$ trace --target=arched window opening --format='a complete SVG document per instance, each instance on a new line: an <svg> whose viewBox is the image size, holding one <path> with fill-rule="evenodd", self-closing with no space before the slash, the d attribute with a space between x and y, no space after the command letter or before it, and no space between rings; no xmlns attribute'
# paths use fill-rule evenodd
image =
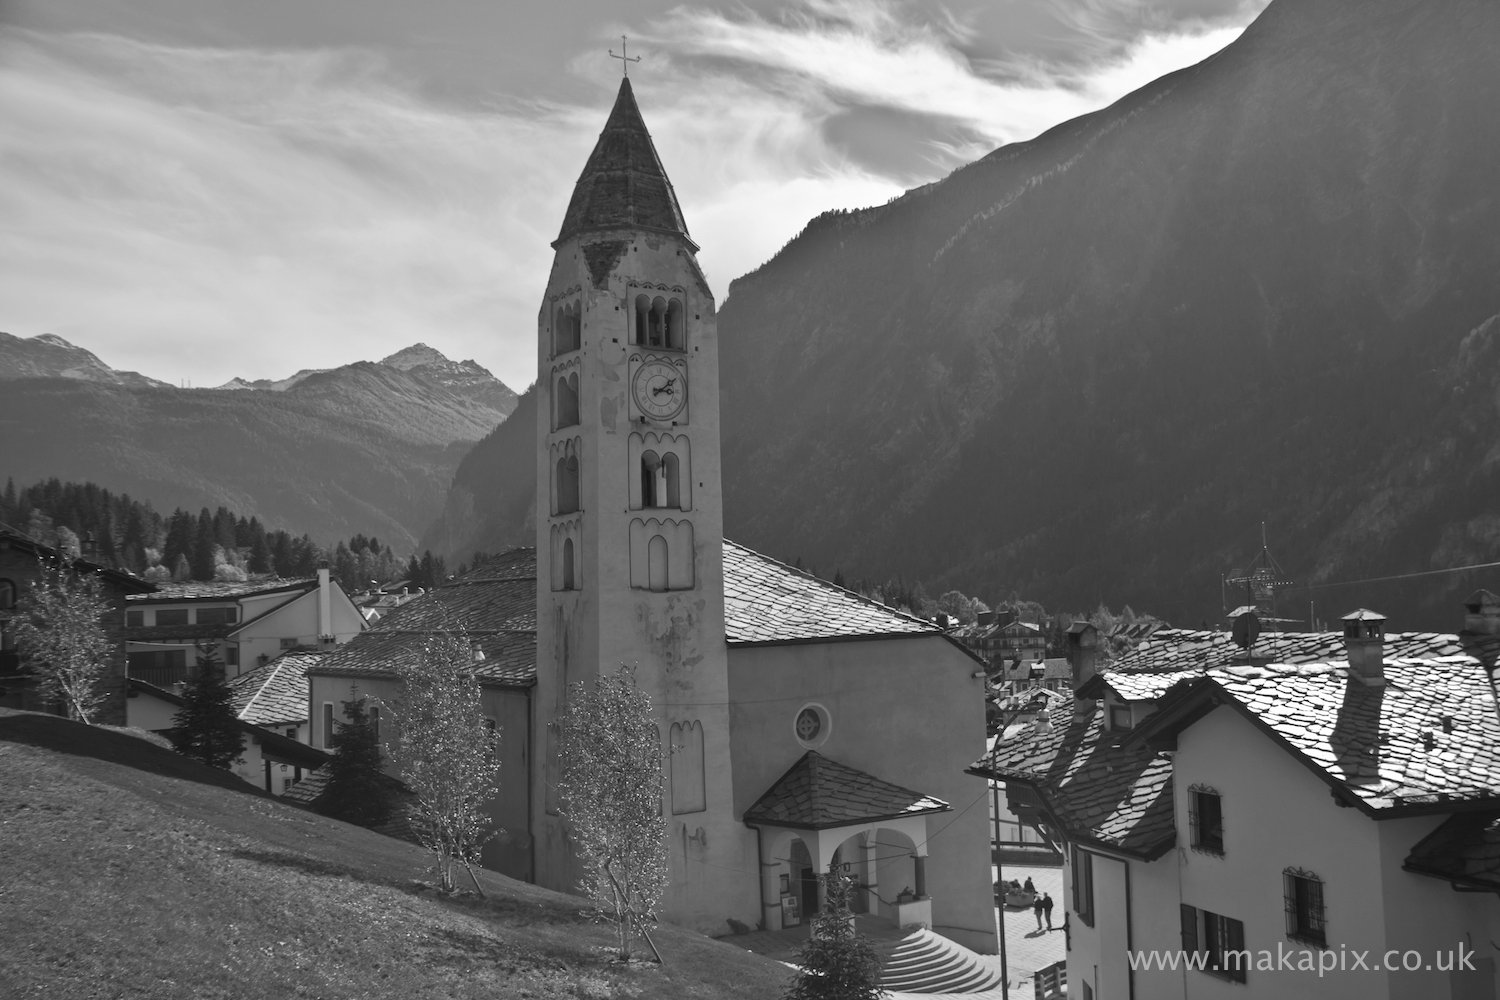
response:
<svg viewBox="0 0 1500 1000"><path fill-rule="evenodd" d="M579 424L578 375L575 373L568 376L560 377L557 384L557 417L556 424L558 428Z"/></svg>
<svg viewBox="0 0 1500 1000"><path fill-rule="evenodd" d="M648 573L649 589L654 592L665 592L668 588L668 545L666 539L658 533L650 539L648 546Z"/></svg>
<svg viewBox="0 0 1500 1000"><path fill-rule="evenodd" d="M554 350L555 355L564 353L564 346L566 323L566 311L564 306L560 304L557 308L553 326Z"/></svg>
<svg viewBox="0 0 1500 1000"><path fill-rule="evenodd" d="M667 453L662 460L663 476L665 489L664 498L664 507L676 509L681 509L679 473L679 460L675 453Z"/></svg>
<svg viewBox="0 0 1500 1000"><path fill-rule="evenodd" d="M578 350L581 346L581 338L582 316L581 302L575 302L571 308L569 350Z"/></svg>
<svg viewBox="0 0 1500 1000"><path fill-rule="evenodd" d="M650 310L650 300L645 294L637 296L635 300L635 322L633 330L634 334L632 343L642 345L646 344Z"/></svg>
<svg viewBox="0 0 1500 1000"><path fill-rule="evenodd" d="M557 465L557 479L558 515L578 512L580 505L579 460L575 455L559 458Z"/></svg>
<svg viewBox="0 0 1500 1000"><path fill-rule="evenodd" d="M674 298L669 301L667 312L667 339L666 346L673 349L683 350L684 340L684 311L682 303L678 299Z"/></svg>
<svg viewBox="0 0 1500 1000"><path fill-rule="evenodd" d="M574 548L573 539L564 539L562 556L563 568L563 589L571 591L577 589L575 580L574 559Z"/></svg>
<svg viewBox="0 0 1500 1000"><path fill-rule="evenodd" d="M650 508L660 506L665 493L660 480L662 463L656 452L649 450L641 455L641 502L643 507Z"/></svg>
<svg viewBox="0 0 1500 1000"><path fill-rule="evenodd" d="M655 347L665 347L665 332L667 304L663 298L659 296L652 300L648 323L648 346Z"/></svg>

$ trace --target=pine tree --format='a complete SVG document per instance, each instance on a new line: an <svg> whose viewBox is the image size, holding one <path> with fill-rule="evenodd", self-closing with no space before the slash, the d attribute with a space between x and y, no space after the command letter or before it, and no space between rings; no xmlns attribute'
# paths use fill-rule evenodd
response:
<svg viewBox="0 0 1500 1000"><path fill-rule="evenodd" d="M178 752L214 767L228 769L231 764L239 762L243 746L243 736L232 703L233 694L225 679L223 666L216 654L199 647L200 658L195 679L187 685L183 693L184 705L174 718L174 728L168 731L168 736Z"/></svg>
<svg viewBox="0 0 1500 1000"><path fill-rule="evenodd" d="M14 523L18 518L19 505L13 478L9 477L3 495L0 495L0 523Z"/></svg>
<svg viewBox="0 0 1500 1000"><path fill-rule="evenodd" d="M823 884L826 903L824 911L813 919L812 933L803 945L797 963L799 970L783 1000L877 1000L884 995L880 980L880 958L868 938L856 932L849 901L855 880L843 874L839 864L831 862L827 873L818 877Z"/></svg>
<svg viewBox="0 0 1500 1000"><path fill-rule="evenodd" d="M346 723L338 723L330 741L334 756L327 765L328 779L326 789L318 800L318 810L328 816L366 827L377 825L389 817L391 807L382 779L382 756L375 727L362 699L354 697L351 690L351 700L342 703Z"/></svg>
<svg viewBox="0 0 1500 1000"><path fill-rule="evenodd" d="M196 532L189 560L194 580L205 581L213 581L215 571L214 548L218 542L212 515L205 506L200 514L196 528Z"/></svg>

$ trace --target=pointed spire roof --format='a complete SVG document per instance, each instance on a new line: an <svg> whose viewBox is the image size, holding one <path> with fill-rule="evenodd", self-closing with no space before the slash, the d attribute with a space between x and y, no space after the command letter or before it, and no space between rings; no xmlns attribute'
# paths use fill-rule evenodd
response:
<svg viewBox="0 0 1500 1000"><path fill-rule="evenodd" d="M687 228L671 184L664 171L639 110L628 77L623 79L614 107L576 185L555 245L580 232L602 229L631 228L687 236Z"/></svg>

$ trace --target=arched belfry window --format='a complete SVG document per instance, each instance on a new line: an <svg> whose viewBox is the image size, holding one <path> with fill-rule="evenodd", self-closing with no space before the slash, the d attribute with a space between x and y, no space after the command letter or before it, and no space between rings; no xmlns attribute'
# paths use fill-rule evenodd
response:
<svg viewBox="0 0 1500 1000"><path fill-rule="evenodd" d="M563 544L562 560L563 590L577 590L574 561L574 544L572 538L566 538Z"/></svg>
<svg viewBox="0 0 1500 1000"><path fill-rule="evenodd" d="M559 377L556 390L556 427L561 428L579 424L578 373L574 372L568 375Z"/></svg>
<svg viewBox="0 0 1500 1000"><path fill-rule="evenodd" d="M649 589L654 592L665 592L668 588L669 577L668 572L668 543L662 535L658 534L652 537L648 544L648 571Z"/></svg>
<svg viewBox="0 0 1500 1000"><path fill-rule="evenodd" d="M581 345L581 303L568 303L557 306L554 325L554 342L555 354L559 355L577 350Z"/></svg>
<svg viewBox="0 0 1500 1000"><path fill-rule="evenodd" d="M676 454L669 452L664 457L662 461L662 468L665 494L663 506L674 509L681 509L681 496L679 472L680 463Z"/></svg>
<svg viewBox="0 0 1500 1000"><path fill-rule="evenodd" d="M684 311L683 304L678 299L674 298L668 302L666 316L666 346L671 349L682 350L684 346Z"/></svg>
<svg viewBox="0 0 1500 1000"><path fill-rule="evenodd" d="M650 300L648 296L641 294L636 296L634 304L634 318L632 343L639 345L646 345L650 313Z"/></svg>
<svg viewBox="0 0 1500 1000"><path fill-rule="evenodd" d="M648 508L662 508L681 509L680 462L676 453L668 452L660 456L653 449L642 453L640 467L641 493L641 506Z"/></svg>
<svg viewBox="0 0 1500 1000"><path fill-rule="evenodd" d="M641 485L642 506L650 508L660 506L659 498L663 495L664 490L660 489L661 460L656 452L651 449L642 454L640 471Z"/></svg>
<svg viewBox="0 0 1500 1000"><path fill-rule="evenodd" d="M556 478L557 514L568 514L580 510L580 470L578 457L572 454L559 457L556 464Z"/></svg>

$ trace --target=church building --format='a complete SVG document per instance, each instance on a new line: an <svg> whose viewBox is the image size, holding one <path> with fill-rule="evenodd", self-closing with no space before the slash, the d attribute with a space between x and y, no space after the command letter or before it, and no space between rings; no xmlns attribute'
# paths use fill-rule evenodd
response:
<svg viewBox="0 0 1500 1000"><path fill-rule="evenodd" d="M985 747L984 663L931 624L860 597L724 540L720 464L718 332L715 301L696 260L695 245L626 79L565 213L538 321L538 437L536 674L532 736L543 779L531 783L534 880L560 890L577 886L579 872L557 804L555 726L569 686L630 663L660 716L661 733L672 745L667 800L672 864L666 919L721 934L727 917L774 930L816 908L815 873L836 858L865 885L861 905L901 924L921 923L980 952L996 951L984 782L963 772Z"/></svg>
<svg viewBox="0 0 1500 1000"><path fill-rule="evenodd" d="M556 728L570 686L632 664L670 742L663 809L669 826L670 885L661 917L709 934L725 934L729 919L774 930L804 922L819 906L817 873L836 860L861 884L854 907L901 927L920 924L978 952L996 952L986 781L964 772L985 751L984 661L932 623L876 603L723 538L716 309L678 204L626 80L568 206L538 321L537 545L504 553L388 614L308 668L313 745L325 747L340 704L352 697L393 698L400 692L392 661L420 649L423 634L460 627L472 643L485 713L501 731L502 789L489 811L499 835L484 849L485 866L556 890L577 891L582 873L558 808Z"/></svg>

